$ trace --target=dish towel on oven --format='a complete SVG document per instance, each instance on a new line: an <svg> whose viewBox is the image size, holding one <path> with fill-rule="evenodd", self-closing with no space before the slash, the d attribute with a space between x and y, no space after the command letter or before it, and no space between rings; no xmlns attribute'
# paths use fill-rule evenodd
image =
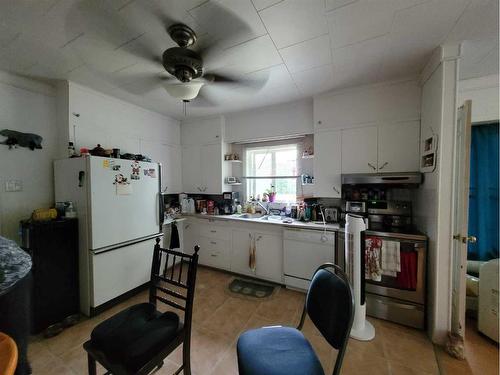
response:
<svg viewBox="0 0 500 375"><path fill-rule="evenodd" d="M397 273L401 271L400 248L400 242L383 240L382 242L381 255L381 264L382 274L387 276L396 277Z"/></svg>
<svg viewBox="0 0 500 375"><path fill-rule="evenodd" d="M397 279L396 281L399 288L404 289L410 290L414 290L417 288L418 254L416 251L402 251L401 254L401 271L397 275Z"/></svg>
<svg viewBox="0 0 500 375"><path fill-rule="evenodd" d="M382 243L382 239L375 237L365 237L365 278L375 281L381 281L382 271L380 264L380 255Z"/></svg>

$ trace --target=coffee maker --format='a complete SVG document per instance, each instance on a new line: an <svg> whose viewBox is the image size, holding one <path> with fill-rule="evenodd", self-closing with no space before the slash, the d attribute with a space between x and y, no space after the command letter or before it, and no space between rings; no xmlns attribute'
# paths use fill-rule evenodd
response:
<svg viewBox="0 0 500 375"><path fill-rule="evenodd" d="M224 192L223 195L223 199L222 203L221 212L223 214L227 214L227 215L236 213L236 207L239 202L239 192Z"/></svg>

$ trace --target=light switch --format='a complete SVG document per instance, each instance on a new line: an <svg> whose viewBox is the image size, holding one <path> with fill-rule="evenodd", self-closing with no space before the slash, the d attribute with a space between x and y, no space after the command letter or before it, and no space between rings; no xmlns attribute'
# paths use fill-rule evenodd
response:
<svg viewBox="0 0 500 375"><path fill-rule="evenodd" d="M13 180L7 180L5 183L5 191L8 192L19 192L23 190L23 185L21 180L17 180L11 179Z"/></svg>

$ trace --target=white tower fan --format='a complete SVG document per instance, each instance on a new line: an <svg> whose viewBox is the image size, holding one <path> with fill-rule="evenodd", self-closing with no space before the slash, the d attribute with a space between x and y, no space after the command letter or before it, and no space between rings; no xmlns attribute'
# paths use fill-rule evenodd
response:
<svg viewBox="0 0 500 375"><path fill-rule="evenodd" d="M346 213L345 238L345 245L346 259L350 261L350 274L353 287L355 303L355 311L353 323L350 335L353 338L362 341L371 341L375 336L375 330L372 324L366 320L366 313L364 275L365 270L364 263L364 252L365 246L363 233L367 228L363 217Z"/></svg>

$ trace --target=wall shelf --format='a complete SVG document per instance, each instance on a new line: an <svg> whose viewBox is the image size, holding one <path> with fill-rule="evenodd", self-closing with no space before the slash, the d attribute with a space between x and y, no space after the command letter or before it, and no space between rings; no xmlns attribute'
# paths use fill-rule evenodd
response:
<svg viewBox="0 0 500 375"><path fill-rule="evenodd" d="M238 160L240 159L236 160L224 160L225 162L236 163L242 163L242 160Z"/></svg>

